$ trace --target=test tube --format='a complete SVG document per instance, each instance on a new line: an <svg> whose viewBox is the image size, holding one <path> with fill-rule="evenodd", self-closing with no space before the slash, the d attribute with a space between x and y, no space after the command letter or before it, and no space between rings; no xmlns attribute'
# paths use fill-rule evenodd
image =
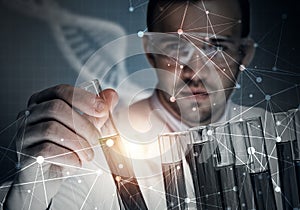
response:
<svg viewBox="0 0 300 210"><path fill-rule="evenodd" d="M249 137L247 133L247 129L245 123L242 121L238 121L236 122L232 122L227 124L228 132L233 146L235 157L235 173L236 177L240 203L240 210L256 209L255 200L254 201L253 190L252 185L250 177L250 165L253 164L253 157L248 154L248 148L250 148L250 144Z"/></svg>
<svg viewBox="0 0 300 210"><path fill-rule="evenodd" d="M209 127L203 126L192 128L189 130L190 136L190 141L189 145L190 149L186 157L188 164L189 164L193 180L197 205L197 209L202 210L213 210L222 209L222 201L220 185L220 181L218 178L216 171L214 167L214 154L216 147L211 136L213 132Z"/></svg>
<svg viewBox="0 0 300 210"><path fill-rule="evenodd" d="M211 126L213 142L217 145L214 153L215 161L215 168L218 178L220 182L220 186L222 198L223 209L236 209L236 210L240 209L240 205L239 198L237 182L235 171L235 156L233 147L232 142L230 138L228 125L226 124L224 125L223 124L216 126Z"/></svg>
<svg viewBox="0 0 300 210"><path fill-rule="evenodd" d="M187 194L185 182L182 153L184 152L182 147L189 137L188 132L175 132L173 133L167 133L159 135L159 142L161 158L162 170L165 190L167 209L178 210L188 209L186 202Z"/></svg>
<svg viewBox="0 0 300 210"><path fill-rule="evenodd" d="M274 123L275 121L276 145L277 155L278 161L281 192L282 201L283 205L283 209L295 209L300 207L299 198L298 186L294 184L297 183L297 176L295 167L295 163L293 159L295 155L294 153L297 147L297 142L295 130L293 112L281 112L279 113L273 113Z"/></svg>
<svg viewBox="0 0 300 210"><path fill-rule="evenodd" d="M254 194L255 201L257 209L264 210L274 209L275 210L277 209L276 205L275 198L270 170L269 162L268 161L268 157L264 135L263 126L262 128L261 117L255 118L245 120L245 124L247 129L247 134L249 138L249 146L247 149L247 151L250 157L249 157L252 163L250 165L250 177Z"/></svg>
<svg viewBox="0 0 300 210"><path fill-rule="evenodd" d="M296 139L296 143L293 146L293 150L294 158L293 156L294 162L298 186L298 195L300 195L300 113L299 109L293 109L289 111L290 115L291 113L293 118L294 124L294 129Z"/></svg>
<svg viewBox="0 0 300 210"><path fill-rule="evenodd" d="M107 120L104 124L99 130L101 137L99 140L101 146L107 162L113 177L117 190L120 205L127 210L137 209L147 209L147 207L135 176L130 156L116 127L113 120L111 112ZM79 87L89 92L94 93L98 97L102 97L105 101L105 98L101 91L102 91L99 81L95 78L94 80L80 84Z"/></svg>

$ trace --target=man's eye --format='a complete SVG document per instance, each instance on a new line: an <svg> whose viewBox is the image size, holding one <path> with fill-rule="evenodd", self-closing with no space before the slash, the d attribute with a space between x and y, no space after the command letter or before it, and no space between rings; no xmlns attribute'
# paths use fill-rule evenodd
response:
<svg viewBox="0 0 300 210"><path fill-rule="evenodd" d="M174 43L166 45L165 49L168 50L178 50L178 44Z"/></svg>
<svg viewBox="0 0 300 210"><path fill-rule="evenodd" d="M227 47L223 45L213 45L214 50L218 52L222 52L227 50Z"/></svg>

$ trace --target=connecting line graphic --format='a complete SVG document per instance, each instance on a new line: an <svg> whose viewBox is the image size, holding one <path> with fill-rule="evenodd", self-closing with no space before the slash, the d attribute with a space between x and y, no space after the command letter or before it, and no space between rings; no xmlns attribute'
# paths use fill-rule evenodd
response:
<svg viewBox="0 0 300 210"><path fill-rule="evenodd" d="M272 68L276 69L277 67L277 63L279 55L280 48L282 39L284 25L285 21L283 19L282 23L279 37L279 41L276 52L276 55L275 59L276 57L274 65L274 67Z"/></svg>
<svg viewBox="0 0 300 210"><path fill-rule="evenodd" d="M182 28L183 26L187 11L187 10L189 6L189 0L186 4L184 12L181 23L180 28L178 30L179 41L177 49L177 55L175 68L174 81L174 87L172 92L172 96L176 95L175 94L175 93L177 82L178 79L181 74L182 69L180 70L179 75L177 75L178 67L177 68L178 64L179 56L180 44L181 36L183 32Z"/></svg>
<svg viewBox="0 0 300 210"><path fill-rule="evenodd" d="M133 1L135 0L129 0L129 12L133 12L137 9L148 4L149 1L145 1L141 3L134 5L133 6Z"/></svg>
<svg viewBox="0 0 300 210"><path fill-rule="evenodd" d="M100 174L97 174L97 175L94 181L87 194L84 201L83 201L82 205L80 209L81 210L83 209L86 202L91 192L94 187L96 182L97 182L98 179Z"/></svg>

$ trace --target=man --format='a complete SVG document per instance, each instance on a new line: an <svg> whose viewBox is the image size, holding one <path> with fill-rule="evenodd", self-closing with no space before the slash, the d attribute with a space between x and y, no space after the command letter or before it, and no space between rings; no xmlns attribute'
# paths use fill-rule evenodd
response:
<svg viewBox="0 0 300 210"><path fill-rule="evenodd" d="M156 70L158 78L158 85L152 97L132 105L127 112L120 112L120 117L116 121L121 133L128 137L135 173L148 209L162 209L166 208L159 152L156 139L157 135L163 132L185 130L194 126L225 121L232 118L229 109L233 109L230 97L239 74L250 63L254 53L253 41L248 37L249 29L249 6L245 0L167 1L153 1L149 2L147 23L150 34L145 34L143 39L147 57L150 63ZM101 97L97 97L80 89L65 85L61 85L41 91L33 95L28 102L28 109L22 113L25 119L25 127L21 128L18 136L22 151L23 168L18 174L4 202L5 209L61 209L66 206L72 209L119 209L118 196L115 192L115 183L108 171L99 171L99 167L107 168L101 149L97 147L100 136L96 127L101 127L107 118L109 110L113 109L117 100L117 94L112 90L103 91L106 101ZM188 194L193 194L192 181L187 181L188 189ZM85 114L81 115L75 110L79 110ZM63 175L69 179L61 178Z"/></svg>

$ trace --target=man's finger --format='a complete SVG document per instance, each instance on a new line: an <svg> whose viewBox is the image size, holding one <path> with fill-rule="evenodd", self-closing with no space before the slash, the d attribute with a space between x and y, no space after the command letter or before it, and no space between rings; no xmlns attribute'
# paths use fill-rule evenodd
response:
<svg viewBox="0 0 300 210"><path fill-rule="evenodd" d="M99 97L92 93L85 91L85 90L68 85L59 85L43 90L31 96L28 103L28 107L31 107L36 104L55 99L60 99L64 101L71 106L76 108L85 113L92 116L99 117L103 117L103 113L107 112L108 109L105 100L101 97Z"/></svg>
<svg viewBox="0 0 300 210"><path fill-rule="evenodd" d="M62 100L58 99L54 99L54 100L43 102L34 106L30 110L30 115L28 116L27 125L33 125L44 121L48 121L53 120L59 122L67 127L94 145L98 143L98 139L100 135L97 128L87 118L75 111L67 104ZM91 118L97 120L97 122L101 122L104 123L107 118L108 112L104 118L98 118L87 115Z"/></svg>
<svg viewBox="0 0 300 210"><path fill-rule="evenodd" d="M37 124L26 128L22 142L20 142L23 148L32 147L43 142L51 142L55 144L59 145L73 151L78 155L81 160L85 160L89 161L93 159L94 153L92 148L88 141L77 135L66 127L58 122L54 121L49 121Z"/></svg>

